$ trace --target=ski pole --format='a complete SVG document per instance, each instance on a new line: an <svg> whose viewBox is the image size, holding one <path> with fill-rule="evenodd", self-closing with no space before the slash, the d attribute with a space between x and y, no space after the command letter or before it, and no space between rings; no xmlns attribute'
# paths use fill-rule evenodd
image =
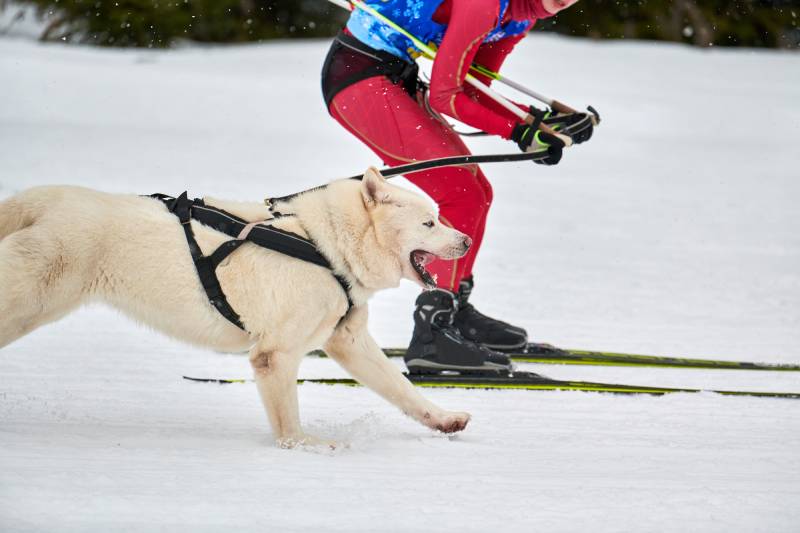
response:
<svg viewBox="0 0 800 533"><path fill-rule="evenodd" d="M328 0L329 2L338 6L346 10L350 11L354 10L353 9L352 3L351 5L348 0Z"/></svg>
<svg viewBox="0 0 800 533"><path fill-rule="evenodd" d="M566 113L578 113L575 109L557 100L544 95L526 87L507 77L478 64L472 63L469 69L504 84L547 105L557 112ZM332 3L349 11L353 11L354 7L358 7L378 18L406 36L418 47L417 43L424 44L413 36L408 32L396 25L390 23L390 20L377 11L365 9L359 0L328 0ZM600 118L596 111L590 108L591 114L591 119L594 126L599 124ZM430 59L434 59L426 52L424 55Z"/></svg>
<svg viewBox="0 0 800 533"><path fill-rule="evenodd" d="M387 17L373 8L367 5L362 0L350 0L351 4L381 21L411 40L415 47L431 59L435 59L436 53L433 49ZM521 109L501 95L490 88L468 73L465 80L475 88L489 97L528 124L534 123L534 117ZM572 139L568 136L557 132L542 122L538 128L545 133L558 137L567 147L573 144ZM328 0L338 5L345 0Z"/></svg>
<svg viewBox="0 0 800 533"><path fill-rule="evenodd" d="M502 83L547 105L557 112L570 114L579 112L575 109L557 100L545 96L514 81L509 78L480 65L473 63L469 69ZM590 115L593 126L597 126L600 122L599 114L590 106L589 109L592 115Z"/></svg>

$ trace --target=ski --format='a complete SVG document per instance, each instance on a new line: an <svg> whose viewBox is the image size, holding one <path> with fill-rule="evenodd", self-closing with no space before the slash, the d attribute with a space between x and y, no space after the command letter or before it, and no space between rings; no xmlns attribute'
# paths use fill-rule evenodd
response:
<svg viewBox="0 0 800 533"><path fill-rule="evenodd" d="M769 371L800 371L800 364L779 364L692 358L630 354L624 353L555 348L548 345L531 344L520 351L506 352L513 361L527 363L584 365L603 366L637 366L712 369L746 370ZM406 348L383 348L384 353L389 357L404 357ZM326 356L322 350L315 350L309 355Z"/></svg>
<svg viewBox="0 0 800 533"><path fill-rule="evenodd" d="M659 396L674 393L713 393L729 396L743 396L794 399L800 399L800 392L772 392L715 390L657 387L578 381L555 380L530 372L515 372L509 375L446 375L440 374L432 375L404 374L416 386L431 388L492 389L507 389L545 391L576 391L633 395L638 394L655 395ZM347 378L317 378L313 379L298 379L298 384L306 383L332 385L361 386L357 381ZM227 384L252 382L254 380L238 379L204 378L182 376L187 380L197 382Z"/></svg>

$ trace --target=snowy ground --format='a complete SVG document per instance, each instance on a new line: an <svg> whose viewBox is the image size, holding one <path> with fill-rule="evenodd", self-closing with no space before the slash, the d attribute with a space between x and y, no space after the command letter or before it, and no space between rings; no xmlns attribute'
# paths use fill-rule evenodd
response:
<svg viewBox="0 0 800 533"><path fill-rule="evenodd" d="M88 308L4 348L0 354L0 531L217 531L229 526L246 531L488 530L529 531L798 531L800 520L800 402L701 395L623 397L561 392L425 390L436 403L473 413L473 422L464 434L450 439L427 431L366 390L303 385L300 392L303 421L313 432L351 442L351 448L333 456L277 450L252 385L210 386L182 382L181 374L248 377L247 359L190 348L149 331L102 307ZM606 119L590 144L569 150L556 169L523 164L485 167L495 186L496 202L477 269L474 299L481 310L526 326L535 338L570 347L800 363L800 186L796 140L800 134L800 55L763 51L697 50L671 45L594 42L533 35L523 43L507 65L506 74L576 105L594 104ZM320 99L318 74L327 46L322 42L183 49L168 52L104 50L37 44L21 33L0 39L0 198L38 184L70 183L123 192L158 192L254 199L296 191L380 163L328 118ZM800 390L800 374L528 366L554 377L707 388ZM384 346L407 342L415 289L408 284L375 298L371 320L373 333ZM308 359L300 371L307 377L344 375L331 361ZM492 139L473 143L477 151L515 150L513 145Z"/></svg>

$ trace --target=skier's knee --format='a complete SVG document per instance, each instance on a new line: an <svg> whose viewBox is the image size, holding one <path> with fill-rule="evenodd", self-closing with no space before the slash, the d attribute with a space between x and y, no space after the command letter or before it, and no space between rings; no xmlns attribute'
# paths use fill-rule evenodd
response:
<svg viewBox="0 0 800 533"><path fill-rule="evenodd" d="M454 183L454 188L457 192L457 194L450 195L447 202L458 208L467 209L471 212L477 214L483 214L489 209L493 197L491 187L483 174L479 171L474 174L465 169L458 169L459 175L458 181Z"/></svg>

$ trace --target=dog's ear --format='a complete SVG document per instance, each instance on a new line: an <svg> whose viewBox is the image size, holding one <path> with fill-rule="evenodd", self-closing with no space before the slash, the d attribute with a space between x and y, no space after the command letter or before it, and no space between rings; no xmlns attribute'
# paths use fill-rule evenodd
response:
<svg viewBox="0 0 800 533"><path fill-rule="evenodd" d="M386 203L390 201L390 193L388 189L386 180L375 167L369 167L363 175L361 191L365 201L368 205L373 205L382 203Z"/></svg>

